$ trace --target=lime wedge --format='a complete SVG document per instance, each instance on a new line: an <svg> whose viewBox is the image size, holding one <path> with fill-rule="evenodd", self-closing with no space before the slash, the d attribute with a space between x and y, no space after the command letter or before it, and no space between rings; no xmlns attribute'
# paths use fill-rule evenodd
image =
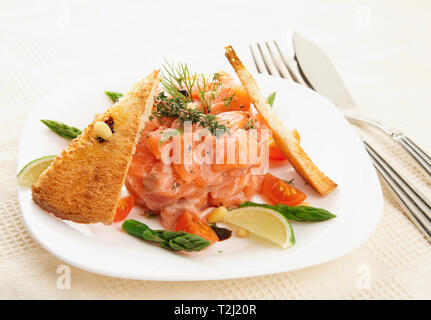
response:
<svg viewBox="0 0 431 320"><path fill-rule="evenodd" d="M19 185L25 187L31 187L31 185L37 181L42 172L46 170L50 166L51 162L55 159L56 155L51 155L49 156L45 156L34 160L25 165L22 170L18 173L17 178Z"/></svg>
<svg viewBox="0 0 431 320"><path fill-rule="evenodd" d="M272 209L260 207L243 207L245 208L240 208L229 211L225 219L225 221L245 229L257 235L273 242L284 248L287 248L295 244L295 239L292 227L288 220L280 213Z"/></svg>

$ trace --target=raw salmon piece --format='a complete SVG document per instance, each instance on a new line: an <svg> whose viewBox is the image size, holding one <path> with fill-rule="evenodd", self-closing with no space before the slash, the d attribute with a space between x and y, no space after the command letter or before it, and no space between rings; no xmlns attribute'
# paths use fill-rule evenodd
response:
<svg viewBox="0 0 431 320"><path fill-rule="evenodd" d="M136 146L136 150L129 168L128 175L131 176L146 176L148 173L151 167L155 162L156 160L150 150L143 144L139 144Z"/></svg>
<svg viewBox="0 0 431 320"><path fill-rule="evenodd" d="M178 164L173 164L173 166L178 175L182 178L183 181L187 183L192 181L197 178L200 174L200 166L197 164L193 162L192 164L186 164L182 163Z"/></svg>
<svg viewBox="0 0 431 320"><path fill-rule="evenodd" d="M235 81L233 76L227 72L223 70L219 70L219 71L215 73L217 78L219 82L226 84L228 83L232 83Z"/></svg>
<svg viewBox="0 0 431 320"><path fill-rule="evenodd" d="M144 131L147 132L153 131L160 127L161 125L160 121L158 119L154 119L150 121L147 121L145 124Z"/></svg>
<svg viewBox="0 0 431 320"><path fill-rule="evenodd" d="M202 164L201 166L200 164L201 172L201 173L193 182L202 188L212 188L213 186L217 186L221 184L223 180L223 177L222 172L217 172L212 170L211 164Z"/></svg>
<svg viewBox="0 0 431 320"><path fill-rule="evenodd" d="M173 149L177 151L175 159L174 157L172 165L176 172L184 182L188 183L192 181L197 178L200 174L200 165L193 161L193 155L192 157L193 149L193 142L191 141L191 145L185 146L184 135L179 136L181 137L175 137L173 143ZM187 162L185 157L187 154ZM185 150L185 147L187 147L188 150Z"/></svg>
<svg viewBox="0 0 431 320"><path fill-rule="evenodd" d="M214 198L210 195L208 199L208 203L211 205L216 206L224 206L228 208L234 207L238 206L248 200L247 199L242 191L228 198Z"/></svg>
<svg viewBox="0 0 431 320"><path fill-rule="evenodd" d="M164 127L160 127L156 130L151 132L146 133L143 135L144 143L157 159L162 159L162 153L165 152L165 148L170 146L171 142L175 139L176 135L179 135L179 131L177 129L173 129ZM168 150L170 154L165 156L170 156L173 150L171 147L172 150Z"/></svg>
<svg viewBox="0 0 431 320"><path fill-rule="evenodd" d="M251 199L254 195L260 193L263 184L264 176L262 175L251 175L249 180L243 191L244 195L247 199Z"/></svg>
<svg viewBox="0 0 431 320"><path fill-rule="evenodd" d="M250 114L248 112L238 111L230 111L226 112L218 113L216 117L220 124L226 125L229 128L233 129L237 129L246 127L248 122L250 118Z"/></svg>
<svg viewBox="0 0 431 320"><path fill-rule="evenodd" d="M205 76L205 83L202 74L198 76L191 90L192 94L191 100L203 111L206 113L217 114L222 112L235 110L244 111L248 111L251 103L247 93L243 86L234 82L234 78L225 71L220 71L214 74ZM207 105L210 104L210 110L207 110ZM203 92L205 96L201 96Z"/></svg>
<svg viewBox="0 0 431 320"><path fill-rule="evenodd" d="M218 114L222 112L229 111L249 111L251 102L245 89L239 84L230 83L228 84L222 84L218 89L216 93L207 92L205 97L207 101L211 101L211 114ZM212 94L212 100L209 99Z"/></svg>
<svg viewBox="0 0 431 320"><path fill-rule="evenodd" d="M210 192L211 197L216 198L223 198L227 199L239 193L244 189L247 184L249 180L249 174L245 174L238 177L233 177L229 175L224 175L223 183L214 190Z"/></svg>
<svg viewBox="0 0 431 320"><path fill-rule="evenodd" d="M179 198L182 196L179 193L179 177L175 173L174 168L170 165L166 165L162 162L158 160L151 168L148 174L144 180L143 178L143 185L149 192L168 197Z"/></svg>

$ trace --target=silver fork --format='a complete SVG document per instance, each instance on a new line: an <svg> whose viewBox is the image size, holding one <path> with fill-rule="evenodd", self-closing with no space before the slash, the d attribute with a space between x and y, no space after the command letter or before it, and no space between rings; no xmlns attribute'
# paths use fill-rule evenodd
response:
<svg viewBox="0 0 431 320"><path fill-rule="evenodd" d="M397 173L381 155L377 152L365 141L363 141L365 147L377 171L380 175L388 188L400 204L403 210L411 220L431 243L431 201L422 193L410 184L401 174ZM269 75L277 75L283 78L291 80L314 90L301 71L295 59L294 53L286 58L276 41L273 41L273 46L276 50L273 50L268 42L265 43L269 58L265 55L261 45L257 43L257 49L263 62L264 68ZM266 73L260 65L252 45L250 45L250 50L258 73ZM412 143L408 138L400 136L400 143L404 143L414 151L417 146ZM348 120L354 122L355 119L348 115ZM361 121L365 121L361 118L356 120ZM377 125L374 121L370 124ZM386 131L386 127L380 127ZM278 53L277 57L274 52Z"/></svg>

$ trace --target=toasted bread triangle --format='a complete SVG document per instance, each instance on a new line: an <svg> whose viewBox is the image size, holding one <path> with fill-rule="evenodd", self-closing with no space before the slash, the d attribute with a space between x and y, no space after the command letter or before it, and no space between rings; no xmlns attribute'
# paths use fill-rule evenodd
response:
<svg viewBox="0 0 431 320"><path fill-rule="evenodd" d="M338 185L324 174L311 160L302 148L294 130L289 130L282 121L278 119L262 94L254 78L242 63L231 46L227 46L225 55L234 69L242 84L245 88L253 104L259 113L264 119L268 125L274 132L274 138L283 153L298 173L317 191L322 195L326 195L333 191Z"/></svg>
<svg viewBox="0 0 431 320"><path fill-rule="evenodd" d="M134 85L133 89L126 94L103 114L97 114L93 122L58 155L50 167L43 173L32 187L32 194L34 202L44 209L52 213L59 218L73 221L79 223L94 223L101 222L105 224L112 223L121 192L142 126L149 118L153 104L154 96L157 90L159 81L159 71L155 71ZM110 138L103 142L98 141L94 128L95 121L105 121L110 118L114 121L113 129L114 133Z"/></svg>

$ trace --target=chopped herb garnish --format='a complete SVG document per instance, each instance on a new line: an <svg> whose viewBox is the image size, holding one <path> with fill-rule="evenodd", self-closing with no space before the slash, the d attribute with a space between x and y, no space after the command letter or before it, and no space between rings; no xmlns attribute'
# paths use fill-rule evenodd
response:
<svg viewBox="0 0 431 320"><path fill-rule="evenodd" d="M292 185L294 184L295 180L294 178L288 181L286 180L282 180L289 184Z"/></svg>
<svg viewBox="0 0 431 320"><path fill-rule="evenodd" d="M213 79L214 81L218 81L219 83L220 79L220 74L218 73L214 73L213 75Z"/></svg>
<svg viewBox="0 0 431 320"><path fill-rule="evenodd" d="M273 92L270 96L267 97L267 102L272 108L275 99L276 93L277 92Z"/></svg>
<svg viewBox="0 0 431 320"><path fill-rule="evenodd" d="M197 124L202 127L207 129L214 135L220 136L218 135L225 133L228 129L225 125L221 125L217 120L216 116L204 113L200 110L196 108L187 108L186 104L182 98L168 98L163 91L155 98L155 109L152 113L154 117L161 121L165 118L173 119L179 122L180 128L184 129L184 123L189 122L192 124Z"/></svg>
<svg viewBox="0 0 431 320"><path fill-rule="evenodd" d="M158 216L157 213L156 213L152 210L146 210L144 214L145 216L150 217L154 217Z"/></svg>
<svg viewBox="0 0 431 320"><path fill-rule="evenodd" d="M124 95L123 94L123 93L109 91L105 91L105 94L111 98L113 102L115 102Z"/></svg>
<svg viewBox="0 0 431 320"><path fill-rule="evenodd" d="M254 121L253 119L249 119L246 126L245 127L246 130L254 129L255 127Z"/></svg>
<svg viewBox="0 0 431 320"><path fill-rule="evenodd" d="M229 107L231 103L233 98L235 95L235 93L232 94L232 95L224 99L224 104L226 107L229 112Z"/></svg>
<svg viewBox="0 0 431 320"><path fill-rule="evenodd" d="M179 184L178 182L174 180L172 187L172 190L175 191L176 191L176 189L180 186L180 182Z"/></svg>

